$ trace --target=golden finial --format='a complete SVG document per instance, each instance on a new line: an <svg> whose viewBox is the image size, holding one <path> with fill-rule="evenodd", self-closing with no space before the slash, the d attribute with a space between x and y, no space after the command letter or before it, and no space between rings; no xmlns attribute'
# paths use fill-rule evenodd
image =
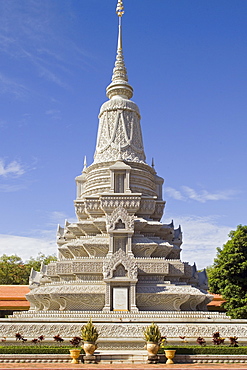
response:
<svg viewBox="0 0 247 370"><path fill-rule="evenodd" d="M124 9L123 2L122 0L118 0L117 6L116 9L116 14L120 17L122 17L124 13Z"/></svg>

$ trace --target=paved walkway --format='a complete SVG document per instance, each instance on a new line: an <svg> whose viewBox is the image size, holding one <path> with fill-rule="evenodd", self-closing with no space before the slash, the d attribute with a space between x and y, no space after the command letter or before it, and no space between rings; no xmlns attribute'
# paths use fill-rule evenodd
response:
<svg viewBox="0 0 247 370"><path fill-rule="evenodd" d="M25 369L34 370L40 369L45 370L63 369L74 370L81 370L79 369L88 370L112 370L116 369L127 370L137 369L160 370L168 369L171 370L199 369L216 370L227 370L231 369L238 370L247 369L247 364L190 364L175 364L171 365L159 364L154 365L144 364L95 364L91 365L77 364L78 365L61 363L47 364L23 364L17 363L13 364L7 363L5 364L0 364L0 370L6 369L11 370L27 370Z"/></svg>

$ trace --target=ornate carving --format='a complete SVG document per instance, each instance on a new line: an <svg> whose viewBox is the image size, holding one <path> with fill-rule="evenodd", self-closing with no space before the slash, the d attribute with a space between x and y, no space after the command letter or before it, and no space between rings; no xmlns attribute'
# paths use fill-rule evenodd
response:
<svg viewBox="0 0 247 370"><path fill-rule="evenodd" d="M127 277L127 272L123 265L121 264L119 264L113 272L113 277Z"/></svg>
<svg viewBox="0 0 247 370"><path fill-rule="evenodd" d="M102 271L103 263L101 262L96 262L94 261L90 262L86 262L83 261L79 262L73 262L73 272L76 273L101 273Z"/></svg>
<svg viewBox="0 0 247 370"><path fill-rule="evenodd" d="M120 264L124 267L127 272L128 276L129 279L133 279L133 280L137 279L137 265L134 259L128 256L124 253L122 249L119 249L111 258L105 261L104 262L103 269L103 273L104 279L112 279L114 276L114 272Z"/></svg>
<svg viewBox="0 0 247 370"><path fill-rule="evenodd" d="M65 274L74 272L72 270L72 262L67 263L63 262L59 262L58 264L57 262L57 274Z"/></svg>
<svg viewBox="0 0 247 370"><path fill-rule="evenodd" d="M85 203L83 201L77 202L79 201L75 201L75 209L77 214L84 214L85 212Z"/></svg>
<svg viewBox="0 0 247 370"><path fill-rule="evenodd" d="M112 215L107 215L107 228L108 232L112 231L116 229L116 225L119 220L125 225L124 229L130 231L134 230L134 224L135 216L133 215L129 215L129 214L125 207L124 209L122 206L120 206L113 210L114 211L110 214Z"/></svg>
<svg viewBox="0 0 247 370"><path fill-rule="evenodd" d="M169 271L169 266L168 262L155 261L155 263L149 262L139 262L139 260L137 264L138 266L139 273L158 274L160 274L167 275Z"/></svg>
<svg viewBox="0 0 247 370"><path fill-rule="evenodd" d="M154 213L155 207L155 200L153 199L148 199L142 198L140 208L138 211L139 214L147 214L152 215L150 214Z"/></svg>
<svg viewBox="0 0 247 370"><path fill-rule="evenodd" d="M91 216L96 215L102 215L104 214L100 206L100 201L98 197L92 198L88 198L90 197L86 198L85 199L85 211ZM98 186L99 179L97 179L97 184Z"/></svg>
<svg viewBox="0 0 247 370"><path fill-rule="evenodd" d="M140 123L140 117L139 110L135 103L125 99L117 98L116 99L108 101L102 105L99 117L99 124L98 135L94 159L94 163L116 160L118 159L119 151L120 147L122 158L134 162L144 162L145 158Z"/></svg>
<svg viewBox="0 0 247 370"><path fill-rule="evenodd" d="M177 264L169 263L169 274L173 276L183 275L184 273L184 265L181 261L179 264L175 263Z"/></svg>
<svg viewBox="0 0 247 370"><path fill-rule="evenodd" d="M101 200L101 206L105 211L112 212L112 210L117 208L119 207L128 209L128 211L132 213L138 209L140 205L140 197L138 196L130 196L132 195L124 196L116 196L118 195L110 196L102 195Z"/></svg>

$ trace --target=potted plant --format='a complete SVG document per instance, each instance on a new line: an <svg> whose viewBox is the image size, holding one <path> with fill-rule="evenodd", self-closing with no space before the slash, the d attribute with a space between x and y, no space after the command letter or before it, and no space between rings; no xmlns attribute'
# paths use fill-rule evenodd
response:
<svg viewBox="0 0 247 370"><path fill-rule="evenodd" d="M167 359L166 364L171 364L175 363L173 362L173 358L175 357L176 350L173 348L167 348L165 349L164 347L164 352ZM185 336L180 336L179 338L184 342L182 343L187 343L186 339L185 341ZM167 343L166 337L163 337L160 339L165 338L165 340L163 339L164 340L164 344L168 344Z"/></svg>
<svg viewBox="0 0 247 370"><path fill-rule="evenodd" d="M160 347L161 338L161 334L159 329L157 325L154 323L153 323L144 329L144 337L146 341L146 347L148 354L149 357L152 357L157 356L158 351Z"/></svg>
<svg viewBox="0 0 247 370"><path fill-rule="evenodd" d="M85 352L86 356L92 356L94 352L97 348L97 346L96 342L98 338L99 334L96 328L92 322L91 317L87 324L84 325L81 330L81 337L84 343L83 344L83 348Z"/></svg>
<svg viewBox="0 0 247 370"><path fill-rule="evenodd" d="M174 362L173 363L173 359L175 356L176 350L172 349L167 349L163 352L165 352L165 355L167 359L166 364L173 364Z"/></svg>
<svg viewBox="0 0 247 370"><path fill-rule="evenodd" d="M70 341L71 345L75 348L70 349L70 356L72 359L71 363L77 364L79 363L79 359L78 361L80 355L81 349L78 348L82 339L79 337L73 337Z"/></svg>
<svg viewBox="0 0 247 370"><path fill-rule="evenodd" d="M204 338L200 337L198 337L196 341L197 341L198 344L202 346L206 346L206 340L205 342Z"/></svg>

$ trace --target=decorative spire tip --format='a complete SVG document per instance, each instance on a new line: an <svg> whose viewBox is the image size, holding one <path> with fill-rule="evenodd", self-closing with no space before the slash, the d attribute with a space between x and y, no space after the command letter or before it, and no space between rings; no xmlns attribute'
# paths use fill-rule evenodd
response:
<svg viewBox="0 0 247 370"><path fill-rule="evenodd" d="M87 161L86 156L85 154L84 161L84 166L83 170L84 172L87 167Z"/></svg>
<svg viewBox="0 0 247 370"><path fill-rule="evenodd" d="M124 14L124 9L123 2L122 0L118 0L117 6L116 9L116 14L119 16L117 17L122 17Z"/></svg>

